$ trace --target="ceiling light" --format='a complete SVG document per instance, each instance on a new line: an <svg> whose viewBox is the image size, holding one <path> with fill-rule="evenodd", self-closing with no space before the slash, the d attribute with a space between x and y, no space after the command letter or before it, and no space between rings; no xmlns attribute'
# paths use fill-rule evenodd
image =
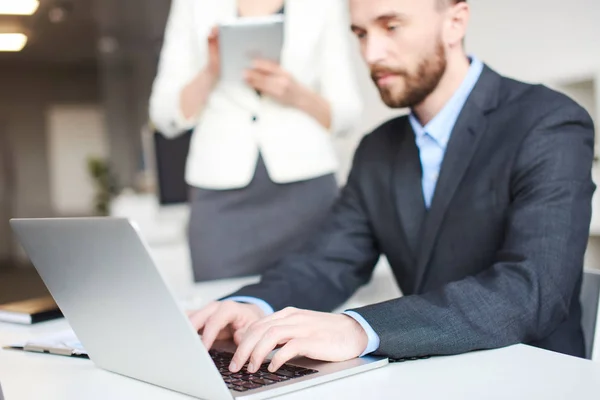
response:
<svg viewBox="0 0 600 400"><path fill-rule="evenodd" d="M0 51L7 52L17 52L23 49L27 42L27 36L22 33L0 33Z"/></svg>
<svg viewBox="0 0 600 400"><path fill-rule="evenodd" d="M62 1L58 1L50 8L48 12L48 16L49 20L53 23L61 23L65 21L70 15L74 10L74 6L72 2L64 0Z"/></svg>
<svg viewBox="0 0 600 400"><path fill-rule="evenodd" d="M49 11L48 16L50 21L57 24L65 21L67 14L66 10L64 8L60 7L54 7Z"/></svg>
<svg viewBox="0 0 600 400"><path fill-rule="evenodd" d="M5 15L31 15L35 13L39 6L39 0L0 0L0 14Z"/></svg>

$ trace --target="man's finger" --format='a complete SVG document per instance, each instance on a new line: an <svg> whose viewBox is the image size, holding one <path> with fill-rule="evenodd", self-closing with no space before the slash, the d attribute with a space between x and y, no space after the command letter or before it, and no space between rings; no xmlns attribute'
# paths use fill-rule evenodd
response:
<svg viewBox="0 0 600 400"><path fill-rule="evenodd" d="M259 320L254 323L251 327L257 327L263 325L270 324L275 321L294 316L295 318L299 310L292 308L287 308L282 310L266 316Z"/></svg>
<svg viewBox="0 0 600 400"><path fill-rule="evenodd" d="M241 343L243 338L246 333L247 329L247 327L244 328L236 329L233 335L233 338L234 342L238 347L240 343Z"/></svg>
<svg viewBox="0 0 600 400"><path fill-rule="evenodd" d="M251 354L247 372L256 373L270 352L276 349L277 346L284 344L296 338L303 337L305 330L302 326L297 325L293 326L282 325L272 327L266 331L263 337L259 340Z"/></svg>
<svg viewBox="0 0 600 400"><path fill-rule="evenodd" d="M250 325L235 324L235 321L232 325L233 331L233 340L235 344L239 346L247 332ZM277 314L272 314L272 315L265 317L258 321L253 324L255 326L264 322L275 321L269 318Z"/></svg>
<svg viewBox="0 0 600 400"><path fill-rule="evenodd" d="M275 325L276 321L269 324L254 324L248 328L240 341L230 364L229 369L232 372L239 372L248 360L255 346L266 330L270 328L271 325Z"/></svg>
<svg viewBox="0 0 600 400"><path fill-rule="evenodd" d="M277 319L264 322L256 323L250 326L242 338L234 355L229 368L231 372L238 372L248 360L258 342L264 335L266 331L276 326L283 325L288 325L284 319Z"/></svg>
<svg viewBox="0 0 600 400"><path fill-rule="evenodd" d="M238 344L238 347L230 365L230 371L234 372L238 372L248 360L257 343L263 336L267 330L276 326L284 326L289 325L294 326L298 325L302 326L303 316L299 313L297 309L291 308L287 308L283 310L266 317L249 326Z"/></svg>
<svg viewBox="0 0 600 400"><path fill-rule="evenodd" d="M202 341L207 349L211 348L220 332L227 327L230 323L234 321L236 317L236 309L226 304L222 304L208 319L205 324L202 336Z"/></svg>
<svg viewBox="0 0 600 400"><path fill-rule="evenodd" d="M205 325L206 321L214 312L218 308L219 304L215 302L213 302L202 309L197 311L192 312L188 312L188 317L196 331L200 331Z"/></svg>
<svg viewBox="0 0 600 400"><path fill-rule="evenodd" d="M270 372L274 372L278 370L284 364L296 357L305 355L310 351L311 341L306 339L292 339L277 352L272 359L268 369Z"/></svg>

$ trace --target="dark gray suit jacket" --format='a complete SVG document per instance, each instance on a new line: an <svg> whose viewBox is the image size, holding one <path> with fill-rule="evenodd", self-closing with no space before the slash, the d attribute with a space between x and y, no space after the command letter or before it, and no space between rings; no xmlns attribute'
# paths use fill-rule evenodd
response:
<svg viewBox="0 0 600 400"><path fill-rule="evenodd" d="M453 130L430 209L425 210L421 184L421 166L413 132L406 116L389 121L364 138L356 153L348 182L327 221L305 250L290 256L265 273L259 284L247 287L235 294L261 298L277 309L292 306L307 309L329 311L340 305L362 285L368 282L380 253L387 256L404 297L354 310L364 317L380 337L381 342L377 354L396 357L455 354L475 350L501 347L521 342L577 356L584 355L579 298L583 259L588 239L592 197L595 187L591 179L594 145L593 124L588 114L570 99L545 87L528 85L505 78L485 67Z"/></svg>

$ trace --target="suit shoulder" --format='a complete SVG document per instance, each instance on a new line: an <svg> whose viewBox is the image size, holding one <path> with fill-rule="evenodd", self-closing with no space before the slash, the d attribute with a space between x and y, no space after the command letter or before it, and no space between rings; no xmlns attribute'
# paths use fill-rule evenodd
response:
<svg viewBox="0 0 600 400"><path fill-rule="evenodd" d="M565 117L580 119L586 122L591 122L591 118L586 110L569 96L541 84L531 84L504 77L501 92L501 102L508 105L512 104L528 114L534 120L542 119L556 113Z"/></svg>
<svg viewBox="0 0 600 400"><path fill-rule="evenodd" d="M406 127L409 124L407 116L401 116L387 121L383 123L369 133L363 136L353 156L353 165L377 165L393 158L397 147L397 143L402 136L407 132Z"/></svg>
<svg viewBox="0 0 600 400"><path fill-rule="evenodd" d="M406 131L406 127L409 123L408 116L404 115L386 121L381 124L363 137L360 144L360 147L367 146L388 146L392 141L396 139Z"/></svg>

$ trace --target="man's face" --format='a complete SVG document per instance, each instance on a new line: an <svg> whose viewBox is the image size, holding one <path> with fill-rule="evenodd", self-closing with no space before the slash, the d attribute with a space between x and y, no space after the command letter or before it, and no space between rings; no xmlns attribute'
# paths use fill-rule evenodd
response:
<svg viewBox="0 0 600 400"><path fill-rule="evenodd" d="M442 32L444 21L444 12L436 6L437 0L350 0L352 29L359 41L363 57L370 67L372 79L378 88L384 103L393 108L413 107L423 102L437 87L446 70L447 62L446 54L442 38Z"/></svg>

